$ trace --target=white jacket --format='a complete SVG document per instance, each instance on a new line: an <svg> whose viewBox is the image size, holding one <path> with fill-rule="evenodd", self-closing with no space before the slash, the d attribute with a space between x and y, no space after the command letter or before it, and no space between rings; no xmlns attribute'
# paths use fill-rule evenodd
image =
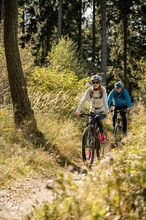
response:
<svg viewBox="0 0 146 220"><path fill-rule="evenodd" d="M87 100L90 100L90 112L97 113L97 114L103 111L104 111L108 112L109 110L107 102L107 93L105 87L102 86L102 96L100 99L100 94L98 90L97 91L93 91L93 87L88 88L83 97L76 111L77 113L81 113L80 112L82 109ZM92 97L90 97L91 89L93 92L93 93Z"/></svg>

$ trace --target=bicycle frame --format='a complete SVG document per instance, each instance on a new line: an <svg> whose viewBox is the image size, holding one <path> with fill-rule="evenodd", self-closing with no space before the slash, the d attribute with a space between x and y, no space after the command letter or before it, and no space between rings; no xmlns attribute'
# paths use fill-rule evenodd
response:
<svg viewBox="0 0 146 220"><path fill-rule="evenodd" d="M96 114L95 115L91 114L81 114L80 117L82 117L87 116L92 118L89 118L89 122L87 124L86 128L84 130L82 140L82 155L83 161L87 163L91 168L91 166L94 160L94 152L96 151L97 158L100 160L103 156L104 150L102 149L105 149L101 146L99 138L99 128L98 128L96 123L93 120L93 118ZM89 154L89 159L86 154L86 150L87 150Z"/></svg>
<svg viewBox="0 0 146 220"><path fill-rule="evenodd" d="M122 117L120 113L121 112L127 112L127 110L125 109L122 109L118 110L111 110L115 112L116 112L117 116L116 114L115 127L114 131L115 137L115 141L117 145L121 140L122 138L122 130L123 126Z"/></svg>

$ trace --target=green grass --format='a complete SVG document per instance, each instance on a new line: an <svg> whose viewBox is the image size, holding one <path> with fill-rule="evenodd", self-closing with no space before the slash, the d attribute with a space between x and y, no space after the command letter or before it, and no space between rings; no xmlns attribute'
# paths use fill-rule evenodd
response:
<svg viewBox="0 0 146 220"><path fill-rule="evenodd" d="M32 142L24 138L21 131L15 131L14 128L12 113L12 109L4 108L0 110L0 122L1 120L0 128L1 132L0 139L0 167L1 165L0 174L0 178L2 186L16 179L20 179L26 176L33 175L49 175L53 173L55 177L57 172L62 169L68 164L76 166L79 159L81 159L80 136L77 129L71 120L63 120L59 119L53 115L47 116L39 114L35 115L37 122L39 130L43 133L45 140L44 145L39 147L39 148L32 144Z"/></svg>
<svg viewBox="0 0 146 220"><path fill-rule="evenodd" d="M94 220L98 219L100 220L104 219L111 220L115 219L128 220L134 220L145 219L146 213L146 170L146 164L145 160L146 154L146 150L144 146L146 146L146 135L145 110L143 106L139 105L133 109L129 126L129 136L123 139L123 144L111 151L109 156L95 166L93 170L88 170L87 175L68 172L62 172L62 174L58 175L54 182L55 186L54 193L54 201L50 204L44 204L41 208L35 207L34 212L30 215L25 218L34 220L41 219L45 220L50 219L56 220L67 219L89 219ZM110 125L111 116L107 117L107 125ZM108 130L107 129L108 134L110 126L107 126ZM111 133L110 137L113 138Z"/></svg>
<svg viewBox="0 0 146 220"><path fill-rule="evenodd" d="M146 168L146 164L145 160L146 156L146 127L145 108L139 104L134 107L130 117L130 124L128 124L128 136L122 140L122 144L118 148L110 149L109 146L115 140L111 131L112 126L110 114L104 121L105 130L108 136L107 146L109 149L108 156L90 170L87 169L87 174L81 174L70 171L75 167L79 170L80 166L82 169L81 156L81 140L82 132L86 124L84 119L77 120L65 119L61 119L55 114L42 114L38 113L35 115L39 130L44 134L45 144L39 148L34 145L30 141L23 138L21 132L15 132L13 126L13 120L11 108L4 108L0 110L1 131L0 142L0 175L1 185L3 188L8 185L13 183L16 179L22 180L27 177L51 176L54 180L54 200L49 204L45 204L41 207L35 207L33 213L25 218L35 220L39 219L43 220L52 219L56 220L69 219L83 219L100 220L104 219L111 220L115 219L130 220L135 220L144 219L146 214Z"/></svg>

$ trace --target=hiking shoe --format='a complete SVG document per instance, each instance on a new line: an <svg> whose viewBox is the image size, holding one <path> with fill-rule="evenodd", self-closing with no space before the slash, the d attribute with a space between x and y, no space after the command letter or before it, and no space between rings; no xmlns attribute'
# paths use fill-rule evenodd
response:
<svg viewBox="0 0 146 220"><path fill-rule="evenodd" d="M100 142L104 142L105 140L105 135L106 134L102 133L100 135Z"/></svg>
<svg viewBox="0 0 146 220"><path fill-rule="evenodd" d="M87 152L86 159L90 159L91 155L91 150L90 150Z"/></svg>

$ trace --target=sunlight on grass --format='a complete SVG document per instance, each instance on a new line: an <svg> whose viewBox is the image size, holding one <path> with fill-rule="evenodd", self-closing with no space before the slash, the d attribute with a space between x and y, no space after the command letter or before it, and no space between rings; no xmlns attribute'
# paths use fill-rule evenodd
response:
<svg viewBox="0 0 146 220"><path fill-rule="evenodd" d="M146 155L146 137L145 108L140 104L133 108L129 122L128 127L129 132L127 137L123 138L122 143L119 147L110 150L107 157L94 165L92 169L86 169L86 174L82 173L72 172L72 166L64 166L69 164L81 166L81 142L82 132L87 122L81 120L60 118L57 114L48 115L37 113L36 116L39 130L44 134L46 142L43 147L37 148L28 140L24 139L21 133L13 133L12 119L10 122L9 117L9 109L3 109L0 114L1 128L2 132L0 138L0 162L1 168L0 172L1 186L12 183L15 179L21 179L32 176L46 176L53 175L54 188L53 192L54 196L54 200L49 204L45 204L41 207L35 207L34 211L31 215L26 217L26 219L52 219L56 220L67 219L103 219L112 220L114 219L143 220L146 213L145 205L146 173L145 169L146 165L145 159ZM104 126L108 137L107 145L111 144L113 136L111 132L112 126L110 114L104 122ZM48 147L47 151L45 148L46 144Z"/></svg>
<svg viewBox="0 0 146 220"><path fill-rule="evenodd" d="M48 151L44 150L43 146L39 149L34 146L30 141L25 139L20 131L14 132L11 110L5 108L0 111L1 128L0 145L0 163L1 165L0 176L2 180L2 184L9 181L14 180L23 176L41 174L47 175L52 174L56 175L56 172L59 172L60 166L57 162L62 159L59 159L60 155L65 158L66 161L70 161L74 163L77 163L81 157L80 137L78 133L78 129L74 125L74 123L70 120L62 120L55 116L51 117L45 116L40 114L36 115L39 130L45 135L46 144L48 143Z"/></svg>
<svg viewBox="0 0 146 220"><path fill-rule="evenodd" d="M144 147L146 139L145 133L146 129L145 119L144 121L145 109L140 105L132 111L131 120L129 127L129 135L124 140L124 145L110 151L110 156L104 159L85 174L71 173L69 171L57 176L56 180L54 180L55 187L54 192L54 201L50 204L45 204L40 208L35 207L34 211L31 215L26 217L26 219L52 219L56 220L67 219L105 219L109 220L118 219L123 219L134 220L145 219L146 212L145 195L145 191L146 187L145 183L146 177L145 163L146 151ZM112 126L107 119L109 130ZM139 120L137 122L137 116Z"/></svg>

